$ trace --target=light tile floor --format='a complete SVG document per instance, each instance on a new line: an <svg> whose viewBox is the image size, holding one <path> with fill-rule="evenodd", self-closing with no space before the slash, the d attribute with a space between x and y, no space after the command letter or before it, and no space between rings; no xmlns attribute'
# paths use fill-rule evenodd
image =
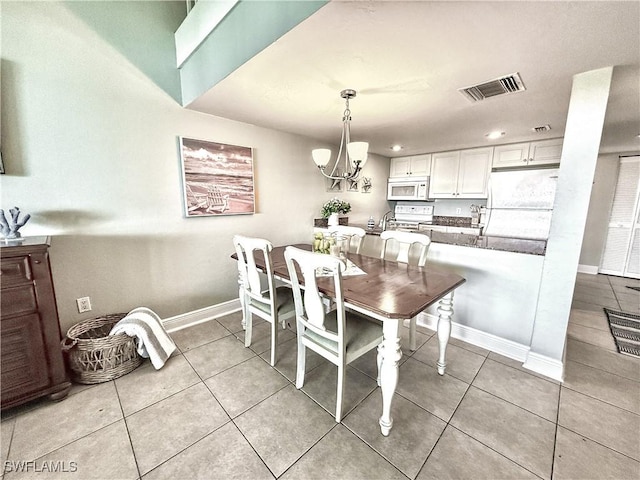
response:
<svg viewBox="0 0 640 480"><path fill-rule="evenodd" d="M174 333L179 350L161 370L155 371L148 361L135 371L114 381L92 386L74 386L69 397L56 404L44 399L2 413L1 450L5 479L23 478L132 479L271 479L423 479L464 478L640 479L640 360L617 353L602 310L603 305L639 313L640 294L625 286L640 285L640 281L604 276L578 275L569 327L565 384L561 384L521 368L520 363L452 338L448 351L447 375L436 375L437 345L432 331L420 331L417 352L404 351L393 409L394 426L390 437L381 437L377 421L381 408L381 396L376 384L375 352L362 358L348 369L343 423L334 423L336 369L314 354L308 353L306 386L300 392L294 387L296 341L293 331L281 333L277 368L268 366L268 324L255 324L253 347L244 349L239 313ZM22 472L15 471L20 461L24 462Z"/></svg>

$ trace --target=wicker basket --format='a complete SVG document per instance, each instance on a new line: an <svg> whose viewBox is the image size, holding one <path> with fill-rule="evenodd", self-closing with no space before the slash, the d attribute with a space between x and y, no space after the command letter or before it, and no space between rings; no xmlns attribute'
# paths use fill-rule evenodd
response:
<svg viewBox="0 0 640 480"><path fill-rule="evenodd" d="M67 337L63 342L63 348L67 353L72 379L78 383L87 384L100 383L118 378L130 372L139 366L143 360L138 353L136 348L135 339L125 334L108 335L113 326L127 314L119 313L99 317L80 322L70 328L67 333Z"/></svg>

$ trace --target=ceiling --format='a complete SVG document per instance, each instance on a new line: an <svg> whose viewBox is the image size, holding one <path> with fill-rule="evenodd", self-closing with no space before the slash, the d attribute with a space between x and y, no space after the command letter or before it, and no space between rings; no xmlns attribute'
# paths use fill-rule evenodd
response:
<svg viewBox="0 0 640 480"><path fill-rule="evenodd" d="M358 92L350 104L352 114L351 139L370 141L370 151L388 157L488 145L485 134L496 129L506 133L496 144L563 136L574 74L614 65L614 74L601 146L601 153L639 151L640 133L640 2L576 2L556 1L531 2L331 1L198 98L188 108L235 120L315 138L322 142L339 143L344 102L339 92L347 87ZM492 97L473 104L457 90L516 72L520 74L527 91ZM550 132L534 133L532 128L549 124ZM394 143L404 145L399 153L389 150Z"/></svg>

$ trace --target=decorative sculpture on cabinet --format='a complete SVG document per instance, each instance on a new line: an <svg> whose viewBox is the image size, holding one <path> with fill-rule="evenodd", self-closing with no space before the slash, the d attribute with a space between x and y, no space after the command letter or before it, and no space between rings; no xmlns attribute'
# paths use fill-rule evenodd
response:
<svg viewBox="0 0 640 480"><path fill-rule="evenodd" d="M16 239L22 237L18 230L27 223L30 218L30 214L25 214L21 221L19 218L21 212L17 206L9 210L11 218L7 220L4 209L0 209L0 234L6 239Z"/></svg>

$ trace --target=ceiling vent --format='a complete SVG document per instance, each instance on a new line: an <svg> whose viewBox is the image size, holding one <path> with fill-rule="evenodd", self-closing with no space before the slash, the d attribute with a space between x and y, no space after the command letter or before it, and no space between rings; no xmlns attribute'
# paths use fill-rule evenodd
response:
<svg viewBox="0 0 640 480"><path fill-rule="evenodd" d="M505 94L520 92L526 89L518 73L513 74L502 77L477 85L459 89L460 92L473 102L481 101L487 98Z"/></svg>
<svg viewBox="0 0 640 480"><path fill-rule="evenodd" d="M534 127L532 130L537 133L541 133L549 131L551 128L549 124L546 124L546 125Z"/></svg>

